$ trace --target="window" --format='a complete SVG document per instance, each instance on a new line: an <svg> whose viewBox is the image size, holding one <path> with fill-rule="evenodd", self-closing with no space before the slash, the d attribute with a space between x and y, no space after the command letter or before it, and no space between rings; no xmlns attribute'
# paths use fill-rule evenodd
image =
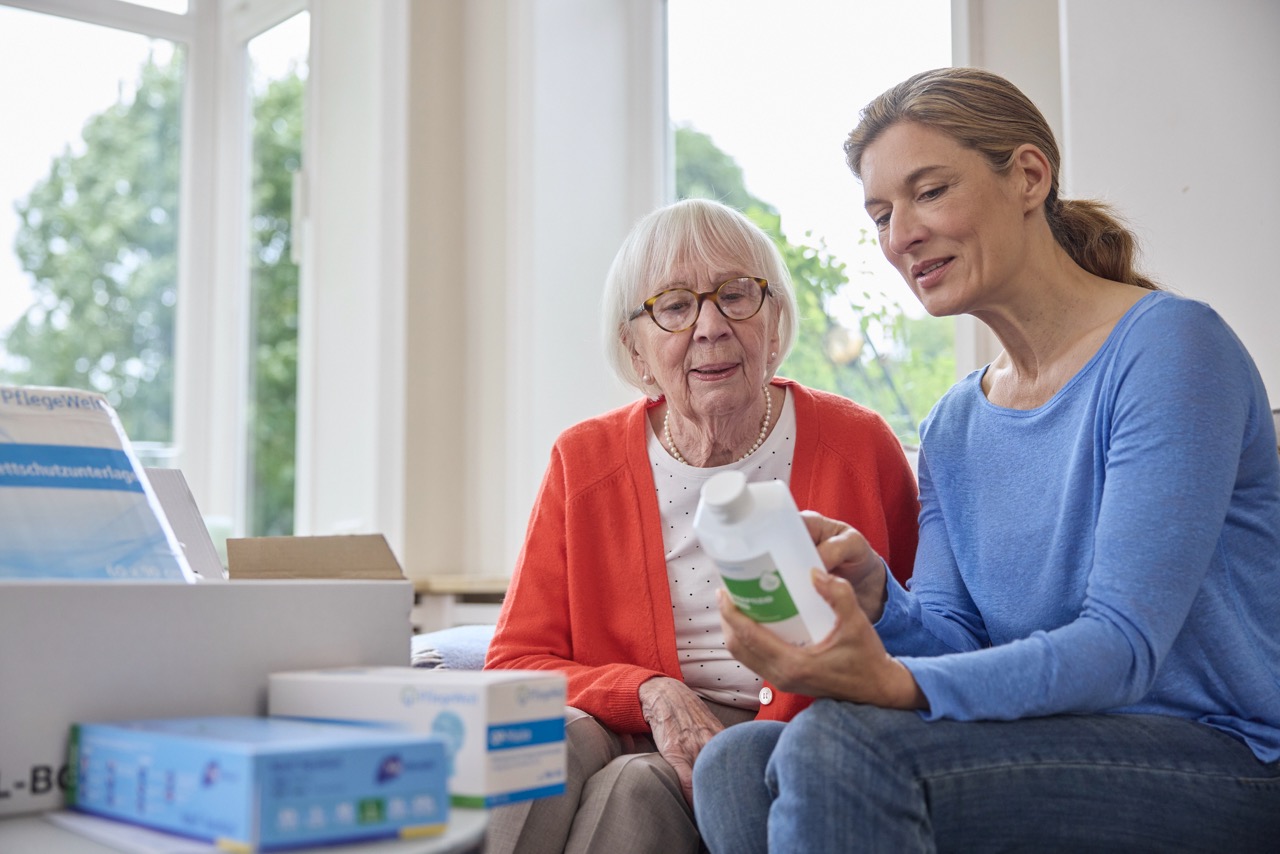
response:
<svg viewBox="0 0 1280 854"><path fill-rule="evenodd" d="M11 124L0 159L0 368L0 382L70 386L102 392L117 409L127 433L145 464L181 466L202 497L202 510L219 516L218 533L283 534L292 532L299 264L293 252L293 176L301 165L309 21L304 0L246 0L233 4L156 0L128 4L105 0L24 0L19 10L0 1L0 109ZM218 94L243 92L240 104Z"/></svg>
<svg viewBox="0 0 1280 854"><path fill-rule="evenodd" d="M918 443L918 423L955 379L954 324L950 318L930 318L881 255L856 182L844 164L842 145L862 106L891 85L918 71L950 64L950 0L917 0L896 4L851 3L846 0L799 0L786 4L760 0L668 0L669 107L674 136L676 197L712 197L742 209L776 238L795 282L801 314L801 334L779 373L815 387L840 393L881 412L906 444Z"/></svg>
<svg viewBox="0 0 1280 854"><path fill-rule="evenodd" d="M247 461L246 524L251 536L284 535L293 533L298 351L299 247L294 232L295 188L302 160L303 111L309 35L309 14L299 14L248 42L252 106L252 171L249 219L249 378L246 426Z"/></svg>
<svg viewBox="0 0 1280 854"><path fill-rule="evenodd" d="M102 392L113 405L146 464L164 464L172 449L174 318L178 295L177 264L185 50L175 42L0 6L0 112L12 121L0 167L0 231L5 249L0 256L0 381L19 384L69 386ZM14 84L19 80L39 80L40 86Z"/></svg>

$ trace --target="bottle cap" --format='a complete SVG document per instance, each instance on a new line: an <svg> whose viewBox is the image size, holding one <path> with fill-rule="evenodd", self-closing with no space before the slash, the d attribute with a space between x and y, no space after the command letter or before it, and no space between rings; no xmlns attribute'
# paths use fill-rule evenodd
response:
<svg viewBox="0 0 1280 854"><path fill-rule="evenodd" d="M703 505L723 521L732 522L745 517L751 509L752 502L745 474L740 471L728 471L714 475L703 486L701 494Z"/></svg>

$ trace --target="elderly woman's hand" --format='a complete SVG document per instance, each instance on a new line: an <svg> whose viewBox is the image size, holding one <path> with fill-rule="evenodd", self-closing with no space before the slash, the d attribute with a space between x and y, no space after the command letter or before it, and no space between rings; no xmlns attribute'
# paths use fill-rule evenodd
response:
<svg viewBox="0 0 1280 854"><path fill-rule="evenodd" d="M863 611L872 624L880 619L886 599L887 570L884 562L859 531L846 523L828 518L812 511L802 511L801 515L827 571L849 582Z"/></svg>
<svg viewBox="0 0 1280 854"><path fill-rule="evenodd" d="M692 769L697 755L712 736L724 728L722 724L708 709L695 692L681 681L668 677L653 677L640 685L639 694L643 716L650 725L653 739L660 754L674 769L679 777L686 801L692 805Z"/></svg>
<svg viewBox="0 0 1280 854"><path fill-rule="evenodd" d="M723 590L716 591L728 649L738 661L781 689L814 697L831 697L888 708L909 709L927 708L927 701L907 668L887 654L877 633L856 599L851 585L844 579L814 569L811 574L816 589L831 606L836 614L836 625L827 637L806 646L794 646L737 610Z"/></svg>

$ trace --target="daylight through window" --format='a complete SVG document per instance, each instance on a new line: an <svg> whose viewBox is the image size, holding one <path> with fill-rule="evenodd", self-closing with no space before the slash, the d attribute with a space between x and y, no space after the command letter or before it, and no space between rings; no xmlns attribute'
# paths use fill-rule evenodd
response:
<svg viewBox="0 0 1280 854"><path fill-rule="evenodd" d="M906 444L918 443L918 422L955 379L954 321L929 317L881 255L871 223L862 208L862 190L844 164L842 145L864 105L885 89L919 70L950 65L950 0L912 0L897 4L875 4L842 0L799 0L783 5L767 0L668 0L669 105L674 137L676 197L710 197L742 209L776 239L795 281L802 328L795 347L779 373L815 387L839 393L880 411Z"/></svg>

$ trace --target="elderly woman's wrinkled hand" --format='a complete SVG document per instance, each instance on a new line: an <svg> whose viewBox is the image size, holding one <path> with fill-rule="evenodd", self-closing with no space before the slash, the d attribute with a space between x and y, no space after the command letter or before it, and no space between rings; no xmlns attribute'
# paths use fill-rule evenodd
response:
<svg viewBox="0 0 1280 854"><path fill-rule="evenodd" d="M694 691L678 680L667 677L654 677L641 684L639 691L642 712L652 731L652 736L660 754L674 769L679 777L686 801L692 805L692 769L697 755L712 736L723 729L723 725L710 711Z"/></svg>
<svg viewBox="0 0 1280 854"><path fill-rule="evenodd" d="M849 582L862 609L872 623L880 620L886 599L887 566L859 531L846 523L828 518L812 511L802 511L801 515L827 571Z"/></svg>
<svg viewBox="0 0 1280 854"><path fill-rule="evenodd" d="M914 709L927 707L927 702L911 674L900 662L888 655L876 631L857 601L852 586L843 578L814 569L811 574L814 586L836 613L836 625L827 637L803 646L792 645L739 611L724 590L717 591L720 614L726 637L726 646L736 659L775 686L784 690L814 697L830 697L889 708Z"/></svg>

